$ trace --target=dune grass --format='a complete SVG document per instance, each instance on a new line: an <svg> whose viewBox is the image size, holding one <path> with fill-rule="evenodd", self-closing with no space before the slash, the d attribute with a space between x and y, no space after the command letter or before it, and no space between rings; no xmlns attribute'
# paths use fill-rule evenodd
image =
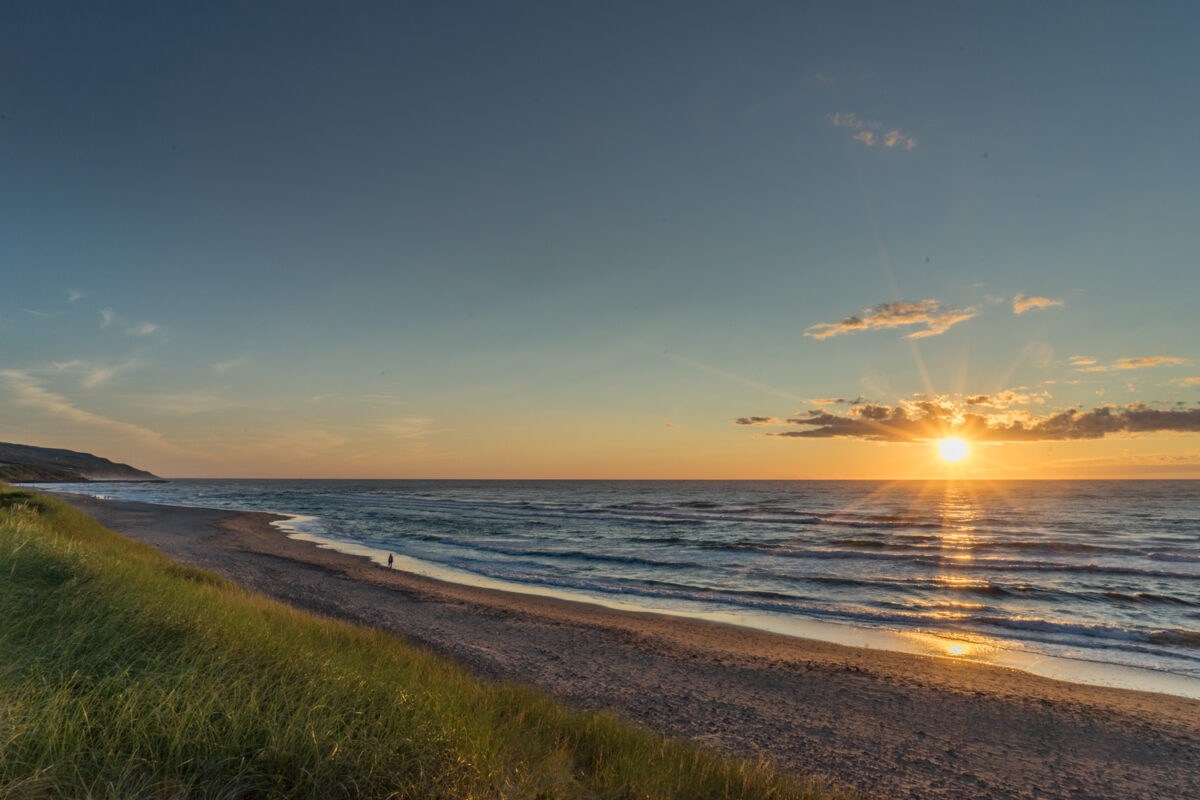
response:
<svg viewBox="0 0 1200 800"><path fill-rule="evenodd" d="M57 499L0 486L0 797L223 798L250 797L575 798L830 798L838 795L813 782L778 773L765 763L733 760L636 728L607 715L576 712L527 687L482 683L445 659L412 649L388 634L299 612L236 586L210 573L179 565L147 546L120 537Z"/></svg>

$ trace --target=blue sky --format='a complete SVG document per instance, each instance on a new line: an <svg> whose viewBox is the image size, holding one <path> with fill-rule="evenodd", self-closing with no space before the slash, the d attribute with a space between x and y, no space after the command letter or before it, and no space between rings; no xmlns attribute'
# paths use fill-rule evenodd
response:
<svg viewBox="0 0 1200 800"><path fill-rule="evenodd" d="M350 10L317 4L124 4L44 3L10 5L0 37L0 255L6 289L0 297L0 439L94 451L171 475L474 477L907 477L939 470L922 444L864 435L788 437L814 409L859 421L865 404L922 415L911 403L938 400L937 425L957 425L971 409L1030 428L1056 412L1142 404L1175 414L1137 431L1118 423L1100 437L997 443L969 459L971 475L1200 475L1197 427L1200 264L1200 65L1193 39L1200 14L1191 3L933 4L357 3ZM819 339L813 333L852 317L880 322ZM921 312L952 325L919 338ZM1054 301L1014 314L1015 296ZM754 415L777 423L737 426Z"/></svg>

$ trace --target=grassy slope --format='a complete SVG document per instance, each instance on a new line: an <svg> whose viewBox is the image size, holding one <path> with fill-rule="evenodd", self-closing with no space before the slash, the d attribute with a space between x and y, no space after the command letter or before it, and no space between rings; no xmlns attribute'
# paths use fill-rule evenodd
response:
<svg viewBox="0 0 1200 800"><path fill-rule="evenodd" d="M89 478L147 480L158 479L153 474L133 467L91 454L69 450L0 442L0 462L39 474L60 475L52 478L25 478L5 477L0 480L76 480Z"/></svg>
<svg viewBox="0 0 1200 800"><path fill-rule="evenodd" d="M0 481L10 481L14 482L23 481L73 481L78 480L82 477L74 471L52 467L38 466L16 463L7 463L0 460Z"/></svg>
<svg viewBox="0 0 1200 800"><path fill-rule="evenodd" d="M412 650L390 635L294 611L205 572L178 565L147 546L119 537L58 500L0 487L0 797L255 797L802 798L831 797L803 781L779 775L763 764L728 760L600 715L574 712L527 688L481 683L443 659Z"/></svg>

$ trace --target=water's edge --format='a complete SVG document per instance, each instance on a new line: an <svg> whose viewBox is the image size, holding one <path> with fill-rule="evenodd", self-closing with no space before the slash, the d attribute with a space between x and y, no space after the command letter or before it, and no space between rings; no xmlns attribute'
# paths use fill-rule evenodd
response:
<svg viewBox="0 0 1200 800"><path fill-rule="evenodd" d="M893 629L853 621L821 619L794 612L748 607L722 606L694 598L659 598L633 592L605 591L533 581L525 582L502 575L488 575L398 552L386 542L357 539L330 528L316 496L305 496L299 502L310 514L298 514L287 508L285 496L272 494L279 507L254 506L251 499L238 503L235 496L212 505L202 502L157 501L141 497L124 497L102 485L76 485L69 488L38 484L30 487L45 491L83 494L100 499L123 499L155 505L171 505L255 512L269 511L285 518L273 524L286 536L385 565L390 553L401 570L442 581L515 593L571 600L621 611L646 612L718 622L790 636L852 646L961 660L1014 669L1067 682L1155 692L1200 700L1200 677L1144 666L1098 660L1107 654L1098 648L1096 659L1040 652L1021 641L978 635L963 630Z"/></svg>

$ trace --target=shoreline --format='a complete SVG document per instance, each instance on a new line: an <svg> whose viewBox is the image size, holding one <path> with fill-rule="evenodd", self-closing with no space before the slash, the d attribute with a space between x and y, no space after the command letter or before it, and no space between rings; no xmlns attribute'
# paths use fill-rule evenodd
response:
<svg viewBox="0 0 1200 800"><path fill-rule="evenodd" d="M732 608L685 600L667 601L634 595L614 594L481 575L444 564L396 554L386 548L310 531L303 524L317 517L276 509L258 509L278 517L270 524L288 537L384 565L389 554L395 555L397 569L452 584L495 589L501 592L556 598L634 613L656 613L684 619L699 619L779 634L866 649L890 651L985 664L1024 671L1038 676L1080 684L1156 692L1200 700L1200 676L1178 673L1166 668L1089 657L1085 652L1071 655L1048 652L1034 643L977 633L879 627L847 621L749 608ZM104 500L118 499L101 494L62 491L43 487L46 491ZM252 513L251 509L230 507L218 510ZM210 506L180 505L184 508L215 508Z"/></svg>
<svg viewBox="0 0 1200 800"><path fill-rule="evenodd" d="M1067 682L976 662L849 646L698 619L610 608L568 600L452 583L376 566L367 560L295 539L271 524L285 518L276 515L101 500L63 493L65 499L116 532L149 543L178 560L210 570L297 607L390 630L413 643L453 657L483 677L533 684L578 707L607 709L636 722L737 755L766 756L785 768L816 773L879 797L1049 797L1110 796L1180 797L1200 791L1200 701L1169 695Z"/></svg>
<svg viewBox="0 0 1200 800"><path fill-rule="evenodd" d="M1155 692L1200 700L1200 680L1168 671L1050 655L1008 646L1007 642L980 637L964 638L928 632L900 632L762 611L712 611L664 607L538 584L527 584L475 575L469 572L402 555L394 555L397 570L450 584L492 589L501 592L561 599L629 613L646 613L725 624L797 638L854 647L971 662L1027 672L1040 677L1087 685ZM321 548L369 560L377 566L386 566L388 550L303 532L290 523L309 518L303 515L286 514L269 524L290 538L311 543Z"/></svg>

